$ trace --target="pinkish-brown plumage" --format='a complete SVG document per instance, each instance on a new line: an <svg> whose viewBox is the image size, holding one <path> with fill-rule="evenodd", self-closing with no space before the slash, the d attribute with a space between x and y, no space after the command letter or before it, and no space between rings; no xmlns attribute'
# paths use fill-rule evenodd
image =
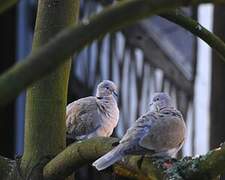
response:
<svg viewBox="0 0 225 180"><path fill-rule="evenodd" d="M98 170L102 170L108 167L125 156L131 154L147 154L153 156L173 156L177 153L184 143L185 135L186 128L185 123L181 114L174 106L170 98L167 94L163 93L157 93L154 97L147 112L135 121L132 126L128 129L126 133L121 140L118 146L114 148L106 154L94 162L93 164Z"/></svg>
<svg viewBox="0 0 225 180"><path fill-rule="evenodd" d="M93 137L99 136L103 136L107 137L111 135L118 122L119 116L119 111L116 100L114 96L117 90L116 85L112 81L106 80L98 85L96 96L92 96L80 99L71 103L67 106L66 113L66 120L67 134L70 138L77 139L87 139Z"/></svg>

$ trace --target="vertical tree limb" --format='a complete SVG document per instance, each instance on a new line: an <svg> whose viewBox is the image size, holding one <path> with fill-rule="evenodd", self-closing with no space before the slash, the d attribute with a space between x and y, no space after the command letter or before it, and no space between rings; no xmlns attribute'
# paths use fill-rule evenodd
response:
<svg viewBox="0 0 225 180"><path fill-rule="evenodd" d="M218 146L225 138L225 133L224 128L225 124L224 117L225 101L221 100L225 98L225 84L224 80L225 72L225 63L224 63L222 58L214 51L212 51L212 63L211 88L212 86L210 101L210 121L211 119L210 126L210 148L214 148ZM225 6L221 6L218 5L214 6L214 17L213 24L214 22L213 29L214 33L224 41L225 41L225 20L224 22L225 14Z"/></svg>
<svg viewBox="0 0 225 180"><path fill-rule="evenodd" d="M21 166L24 174L31 172L31 169L37 166L42 160L48 156L52 157L64 149L66 144L65 139L65 110L67 99L67 93L68 81L71 63L71 59L66 61L59 67L47 76L34 84L27 90L25 129L25 141L24 154L22 158ZM39 0L35 31L33 43L33 52L37 51L41 46L45 44L57 33L64 28L72 25L77 21L79 12L79 0ZM40 178L39 175L36 176Z"/></svg>

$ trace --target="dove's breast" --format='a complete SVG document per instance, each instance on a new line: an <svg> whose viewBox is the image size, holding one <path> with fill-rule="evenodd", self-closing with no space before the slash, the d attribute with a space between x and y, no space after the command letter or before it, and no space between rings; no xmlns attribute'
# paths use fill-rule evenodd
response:
<svg viewBox="0 0 225 180"><path fill-rule="evenodd" d="M102 99L98 104L99 109L99 113L101 117L101 128L98 130L102 132L102 136L107 136L107 137L111 135L112 134L114 129L117 125L119 118L119 110L116 102L113 98L111 99Z"/></svg>

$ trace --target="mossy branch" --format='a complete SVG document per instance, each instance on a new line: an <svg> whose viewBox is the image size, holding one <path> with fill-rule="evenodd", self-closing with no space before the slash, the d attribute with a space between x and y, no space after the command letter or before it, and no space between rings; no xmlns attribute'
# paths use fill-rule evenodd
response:
<svg viewBox="0 0 225 180"><path fill-rule="evenodd" d="M225 163L225 145L222 146L209 152L205 155L196 158L186 157L180 160L173 159L169 158L162 158L164 159L156 158L152 159L146 156L141 162L141 156L128 156L122 161L113 166L114 171L117 175L135 178L138 179L160 179L164 178L169 179L192 180L197 179L207 180L212 179L225 172L225 166L223 166ZM109 151L116 145L117 145L118 139L114 138L96 138L85 141L78 142L73 144L68 147L49 162L44 168L44 177L47 179L57 179L63 178L71 174L75 170L79 168L85 164L91 163L102 155Z"/></svg>
<svg viewBox="0 0 225 180"><path fill-rule="evenodd" d="M0 0L0 14L4 12L17 3L17 0Z"/></svg>
<svg viewBox="0 0 225 180"><path fill-rule="evenodd" d="M222 144L221 147L215 149L210 151L205 155L197 157L184 157L183 159L179 160L169 158L159 159L155 159L145 158L141 166L142 172L141 170L142 176L143 176L147 179L165 179L188 180L210 180L215 179L220 175L225 173L225 144ZM121 174L125 173L126 176L126 171L121 171L122 173ZM153 172L149 170L151 169L152 171L154 167L155 168ZM132 164L132 167L135 167L135 164ZM153 177L151 172L155 173ZM134 161L132 162L136 162L138 161ZM134 158L136 157L131 157Z"/></svg>
<svg viewBox="0 0 225 180"><path fill-rule="evenodd" d="M107 8L102 12L94 17L87 23L71 27L63 31L49 41L49 42L33 52L24 60L10 69L0 77L0 105L3 105L9 102L14 98L25 88L45 75L51 72L63 62L76 51L77 52L84 48L88 44L109 32L117 30L127 25L154 14L158 14L175 7L183 5L196 4L203 2L224 3L224 0L195 0L191 1L183 0L132 0L130 1L123 2L109 8Z"/></svg>
<svg viewBox="0 0 225 180"><path fill-rule="evenodd" d="M128 156L124 158L124 159L113 166L114 173L120 176L138 179L147 180L152 180L163 179L164 174L163 173L162 169L158 168L157 165L156 163L155 165L155 160L145 157L144 159L143 156L139 156L135 155L136 156Z"/></svg>
<svg viewBox="0 0 225 180"><path fill-rule="evenodd" d="M107 152L113 148L114 143L118 144L118 139L114 138L94 138L96 139L91 139L86 141L82 141L75 143L72 144L59 154L47 164L44 168L43 174L46 179L63 179L63 178L68 176L76 169L80 168L81 166L92 162L103 154Z"/></svg>
<svg viewBox="0 0 225 180"><path fill-rule="evenodd" d="M224 167L225 161L225 144L222 144L219 148L209 151L206 155L197 157L198 158L184 158L180 161L177 161L172 168L167 170L166 172L169 176L170 178L175 177L175 175L178 177L177 175L183 179L188 180L195 180L199 179L204 180L210 180L216 178L217 176L225 173L225 165Z"/></svg>
<svg viewBox="0 0 225 180"><path fill-rule="evenodd" d="M104 138L100 137L84 141L77 142L72 144L54 158L45 166L43 172L45 179L51 180L58 179L62 179L68 176L75 170L81 167L86 164L91 163L99 157L106 153L119 143L117 138ZM137 161L141 159L138 155L134 157L127 158L127 159L121 163L114 166L114 172L119 175L123 176L134 177L144 177L144 173L148 177L159 177L160 174L157 169L155 169L149 161L144 160L140 169L137 165Z"/></svg>

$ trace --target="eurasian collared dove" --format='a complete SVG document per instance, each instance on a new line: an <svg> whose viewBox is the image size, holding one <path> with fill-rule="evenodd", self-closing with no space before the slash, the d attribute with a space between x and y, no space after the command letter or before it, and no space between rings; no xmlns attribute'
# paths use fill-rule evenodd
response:
<svg viewBox="0 0 225 180"><path fill-rule="evenodd" d="M96 96L92 96L80 99L69 104L66 109L66 117L67 137L78 140L87 139L93 137L100 136L109 137L113 132L113 130L116 126L118 122L119 116L119 110L117 106L117 102L115 98L117 95L117 88L113 81L105 80L99 84L97 88Z"/></svg>
<svg viewBox="0 0 225 180"><path fill-rule="evenodd" d="M180 112L176 109L172 103L171 99L167 94L163 93L157 93L154 97L150 105L149 111L136 120L132 126L127 131L119 143L119 145L103 156L94 162L93 165L99 170L103 170L122 158L126 155L131 154L138 154L142 155L147 154L151 156L173 156L177 153L184 143L186 127L182 116Z"/></svg>

